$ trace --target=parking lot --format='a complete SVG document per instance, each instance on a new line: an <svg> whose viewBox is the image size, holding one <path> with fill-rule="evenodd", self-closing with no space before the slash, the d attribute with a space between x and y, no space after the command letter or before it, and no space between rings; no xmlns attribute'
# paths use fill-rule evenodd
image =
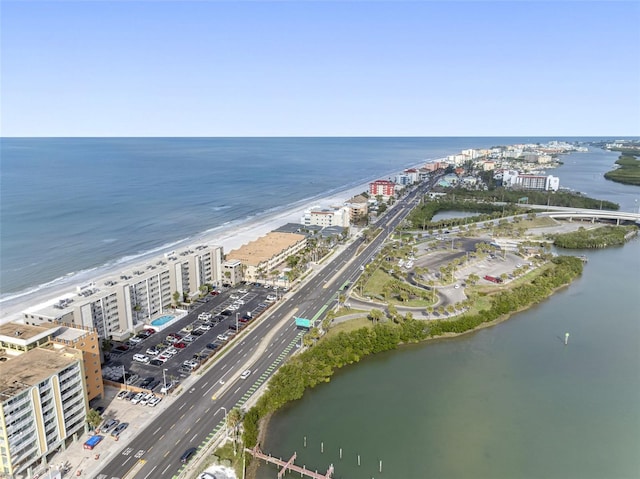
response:
<svg viewBox="0 0 640 479"><path fill-rule="evenodd" d="M226 288L196 302L188 314L161 331L150 328L146 328L125 343L114 343L107 362L103 365L103 378L114 383L125 383L128 393L122 393L124 400L140 406L156 406L161 400L162 395L169 392L216 354L227 344L232 341L235 335L257 318L283 294L284 290L262 285L242 285L235 288Z"/></svg>

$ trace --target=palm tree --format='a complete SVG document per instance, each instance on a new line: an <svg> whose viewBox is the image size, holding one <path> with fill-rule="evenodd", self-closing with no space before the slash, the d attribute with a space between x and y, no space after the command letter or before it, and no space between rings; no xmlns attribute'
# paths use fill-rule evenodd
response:
<svg viewBox="0 0 640 479"><path fill-rule="evenodd" d="M377 309L372 309L369 313L368 317L371 319L374 324L378 323L383 317L383 313L381 310Z"/></svg>
<svg viewBox="0 0 640 479"><path fill-rule="evenodd" d="M234 455L237 453L236 448L237 435L238 429L241 423L243 418L242 412L239 408L235 407L230 410L226 417L226 425L228 429L231 429L232 433L232 438L234 446Z"/></svg>

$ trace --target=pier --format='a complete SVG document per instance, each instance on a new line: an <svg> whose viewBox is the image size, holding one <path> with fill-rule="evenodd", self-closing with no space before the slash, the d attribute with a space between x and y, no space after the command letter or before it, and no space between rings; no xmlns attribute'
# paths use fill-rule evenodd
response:
<svg viewBox="0 0 640 479"><path fill-rule="evenodd" d="M299 473L303 476L306 476L315 479L330 479L334 471L333 463L330 465L327 471L324 475L317 472L311 471L303 467L297 466L294 462L297 456L295 452L287 462L283 460L263 453L257 445L253 449L245 448L245 451L253 456L253 457L264 460L269 463L275 464L282 469L278 473L278 479L281 479L287 471L291 471Z"/></svg>

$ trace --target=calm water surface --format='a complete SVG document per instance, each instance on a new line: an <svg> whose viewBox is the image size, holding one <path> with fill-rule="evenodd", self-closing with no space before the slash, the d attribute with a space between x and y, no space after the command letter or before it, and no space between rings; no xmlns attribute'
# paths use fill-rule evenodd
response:
<svg viewBox="0 0 640 479"><path fill-rule="evenodd" d="M589 259L582 277L541 304L496 326L453 339L429 342L374 356L338 372L331 382L306 393L302 400L291 404L272 419L264 450L282 457L298 452L298 463L324 472L331 462L336 466L335 478L489 478L493 479L528 478L640 478L640 317L637 306L640 295L640 240L635 239L623 247L586 252ZM607 182L600 175L612 167L616 154L596 150L589 153L569 156L562 167L550 173L561 177L561 184L597 197L619 202L622 210L633 210L640 195L639 188ZM261 465L258 479L275 477L276 469ZM563 343L565 332L570 332L569 345ZM582 254L586 251L566 251L562 254Z"/></svg>
<svg viewBox="0 0 640 479"><path fill-rule="evenodd" d="M622 248L591 252L583 277L544 303L497 326L451 340L442 340L372 357L355 366L342 369L329 384L317 388L276 416L271 423L265 450L282 457L297 451L300 465L321 469L334 462L338 478L640 478L640 342L640 324L637 307L640 272L640 240L636 240ZM259 478L274 477L272 468L262 466ZM563 345L564 332L570 332L569 345ZM383 473L378 472L379 460L383 460ZM307 435L307 449L303 448L303 437ZM357 466L357 454L361 454L361 467ZM343 448L343 459L339 460L339 448ZM320 454L321 440L326 452Z"/></svg>

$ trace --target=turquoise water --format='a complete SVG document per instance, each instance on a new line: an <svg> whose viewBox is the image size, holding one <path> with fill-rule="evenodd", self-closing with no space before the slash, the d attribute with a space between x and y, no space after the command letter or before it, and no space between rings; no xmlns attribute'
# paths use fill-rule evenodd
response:
<svg viewBox="0 0 640 479"><path fill-rule="evenodd" d="M152 321L151 324L153 326L162 326L176 318L172 315L164 315Z"/></svg>

